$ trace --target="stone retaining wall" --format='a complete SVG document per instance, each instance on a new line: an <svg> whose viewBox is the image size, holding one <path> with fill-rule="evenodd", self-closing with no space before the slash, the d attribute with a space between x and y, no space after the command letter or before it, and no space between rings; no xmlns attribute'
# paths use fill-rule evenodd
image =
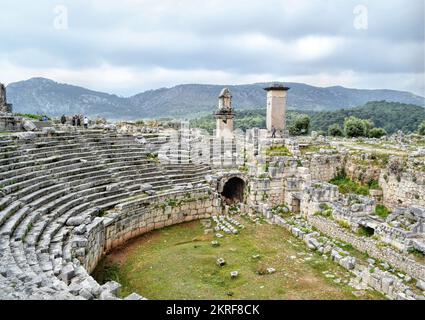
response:
<svg viewBox="0 0 425 320"><path fill-rule="evenodd" d="M193 192L187 191L174 192L163 195L150 197L129 202L118 205L105 216L96 218L88 227L87 234L88 234L85 249L86 255L82 256L81 262L89 273L92 272L104 254L132 238L136 237L153 230L176 224L209 217L214 214L221 212L221 203L214 193L212 193L207 187ZM78 248L74 248L73 254L75 255Z"/></svg>
<svg viewBox="0 0 425 320"><path fill-rule="evenodd" d="M344 168L347 175L350 179L356 182L363 184L367 184L373 180L378 182L380 175L382 169L380 167L373 165L372 160L366 161L361 161L357 155L351 155L346 157L346 160Z"/></svg>
<svg viewBox="0 0 425 320"><path fill-rule="evenodd" d="M327 182L336 176L339 171L344 167L344 160L343 156L339 155L328 155L316 154L312 156L312 157L309 163L309 171L313 180L318 180Z"/></svg>
<svg viewBox="0 0 425 320"><path fill-rule="evenodd" d="M387 262L394 267L406 273L416 279L425 280L425 266L398 252L391 248L379 246L375 240L357 236L339 226L334 222L324 218L315 216L307 216L308 222L320 231L329 236L340 240L350 244L356 249L367 254L372 257Z"/></svg>
<svg viewBox="0 0 425 320"><path fill-rule="evenodd" d="M379 180L379 183L383 191L383 200L384 204L390 207L393 206L401 206L405 207L413 205L425 206L425 172L417 170L409 170L398 174L392 174L387 170L382 170Z"/></svg>
<svg viewBox="0 0 425 320"><path fill-rule="evenodd" d="M283 227L296 237L303 240L310 250L316 250L322 254L330 257L335 262L356 276L357 277L349 282L351 286L358 289L364 288L363 285L370 287L384 294L390 299L403 300L425 300L424 296L416 293L397 276L389 271L383 271L380 267L385 267L385 263L378 266L373 259L368 259L369 266L363 263L359 263L356 258L340 247L325 237L317 231L308 233L301 230L306 227L311 230L311 224L306 225L301 222L297 224L292 219L291 223L283 218L275 215L270 218L272 222Z"/></svg>

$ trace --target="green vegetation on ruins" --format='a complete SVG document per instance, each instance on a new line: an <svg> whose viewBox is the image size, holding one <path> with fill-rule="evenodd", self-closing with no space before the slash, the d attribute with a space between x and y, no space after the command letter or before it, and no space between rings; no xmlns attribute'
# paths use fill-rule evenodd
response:
<svg viewBox="0 0 425 320"><path fill-rule="evenodd" d="M247 220L243 221L245 228L237 235L227 235L219 240L219 246L213 247L210 242L215 239L213 234L204 235L204 230L200 222L192 222L165 228L149 233L131 241L124 247L115 251L100 263L93 275L101 282L115 280L122 284L122 296L135 292L149 299L203 299L207 300L224 299L382 299L383 295L371 290L365 290L360 297L354 294L356 290L347 285L352 274L328 259L324 259L321 254L309 250L302 241L295 238L286 230L278 226L265 223L258 225ZM226 262L225 266L219 267L216 263L217 258L223 258ZM238 270L239 276L235 279L230 278L230 272ZM273 267L277 272L268 275L267 268Z"/></svg>
<svg viewBox="0 0 425 320"><path fill-rule="evenodd" d="M384 219L385 219L389 216L391 212L386 206L379 204L375 206L375 214L380 217Z"/></svg>
<svg viewBox="0 0 425 320"><path fill-rule="evenodd" d="M320 149L332 150L336 150L336 148L332 146L322 144L324 145L309 145L306 147L301 147L300 152L304 155L307 153L317 153L321 150Z"/></svg>
<svg viewBox="0 0 425 320"><path fill-rule="evenodd" d="M291 152L288 149L288 148L282 145L274 145L276 146L272 146L266 149L266 151L265 151L267 156L292 156Z"/></svg>
<svg viewBox="0 0 425 320"><path fill-rule="evenodd" d="M360 195L365 195L363 196L369 195L369 189L370 189L368 185L362 185L352 180L346 175L345 171L341 171L337 176L329 181L329 183L333 184L337 186L338 186L339 192L343 194L348 194L352 193Z"/></svg>

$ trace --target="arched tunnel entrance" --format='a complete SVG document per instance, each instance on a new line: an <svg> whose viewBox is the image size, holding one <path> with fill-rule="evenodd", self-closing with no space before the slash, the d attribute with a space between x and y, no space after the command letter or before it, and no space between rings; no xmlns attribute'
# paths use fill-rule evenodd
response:
<svg viewBox="0 0 425 320"><path fill-rule="evenodd" d="M232 177L224 184L222 193L221 194L224 200L227 204L233 204L243 202L244 198L244 193L245 183L243 179L236 177Z"/></svg>

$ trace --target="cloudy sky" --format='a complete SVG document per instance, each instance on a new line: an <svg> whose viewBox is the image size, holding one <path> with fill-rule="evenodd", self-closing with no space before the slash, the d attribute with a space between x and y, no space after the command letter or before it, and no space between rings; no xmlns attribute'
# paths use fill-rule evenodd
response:
<svg viewBox="0 0 425 320"><path fill-rule="evenodd" d="M126 96L150 89L184 83L238 84L271 81L301 82L321 86L340 85L359 88L383 88L404 90L425 96L424 0L232 0L36 0L0 0L0 82L8 83L38 76Z"/></svg>

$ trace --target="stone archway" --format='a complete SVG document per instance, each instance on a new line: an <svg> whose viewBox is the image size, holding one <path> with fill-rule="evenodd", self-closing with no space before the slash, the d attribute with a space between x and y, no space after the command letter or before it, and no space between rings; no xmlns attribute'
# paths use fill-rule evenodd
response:
<svg viewBox="0 0 425 320"><path fill-rule="evenodd" d="M244 197L245 181L242 179L238 177L232 177L225 182L221 194L225 202L228 204L240 203L244 201Z"/></svg>

